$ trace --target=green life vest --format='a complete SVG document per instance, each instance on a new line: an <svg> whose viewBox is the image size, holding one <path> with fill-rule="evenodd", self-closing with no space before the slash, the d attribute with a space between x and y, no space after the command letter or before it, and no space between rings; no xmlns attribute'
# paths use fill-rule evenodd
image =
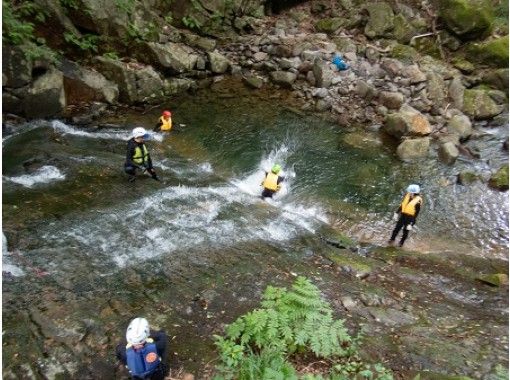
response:
<svg viewBox="0 0 510 380"><path fill-rule="evenodd" d="M140 165L145 165L148 163L149 155L148 151L145 145L144 144L142 145L143 149L138 146L135 147L135 152L132 158L132 160L135 164Z"/></svg>

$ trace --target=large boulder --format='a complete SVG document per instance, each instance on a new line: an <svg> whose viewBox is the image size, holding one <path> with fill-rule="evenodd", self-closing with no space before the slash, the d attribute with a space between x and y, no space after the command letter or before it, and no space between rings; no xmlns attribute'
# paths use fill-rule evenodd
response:
<svg viewBox="0 0 510 380"><path fill-rule="evenodd" d="M175 74L178 74L191 71L195 66L198 59L198 56L193 49L186 45L172 42L164 44L150 42L145 44L146 49L138 54L140 60L144 62L156 65L156 66Z"/></svg>
<svg viewBox="0 0 510 380"><path fill-rule="evenodd" d="M195 81L191 79L183 78L169 78L164 81L164 93L169 96L185 92L196 85Z"/></svg>
<svg viewBox="0 0 510 380"><path fill-rule="evenodd" d="M429 135L432 131L431 127L426 117L417 110L406 104L404 104L398 112L387 114L383 129L387 133L397 138L400 138L404 136L424 136Z"/></svg>
<svg viewBox="0 0 510 380"><path fill-rule="evenodd" d="M275 83L283 87L287 88L291 88L297 77L298 76L294 73L286 71L274 71L270 73L271 80Z"/></svg>
<svg viewBox="0 0 510 380"><path fill-rule="evenodd" d="M84 68L73 62L64 60L59 63L59 68L62 72L64 77L64 86L67 104L77 104L83 102L88 102L97 101L106 102L112 104L116 103L119 94L118 85L109 81L101 74L95 71Z"/></svg>
<svg viewBox="0 0 510 380"><path fill-rule="evenodd" d="M449 165L454 163L459 155L459 151L456 146L453 142L447 142L445 143L440 145L438 153L439 153L439 157L441 161Z"/></svg>
<svg viewBox="0 0 510 380"><path fill-rule="evenodd" d="M335 75L333 71L328 64L319 59L315 59L313 67L313 73L315 80L315 87L322 87L327 88L332 85L332 81Z"/></svg>
<svg viewBox="0 0 510 380"><path fill-rule="evenodd" d="M2 65L2 71L4 79L3 82L2 87L6 87L17 88L22 87L30 83L32 79L32 64L30 60L26 58L25 54L21 48L4 44L2 47L2 56L3 60Z"/></svg>
<svg viewBox="0 0 510 380"><path fill-rule="evenodd" d="M497 103L490 95L490 91L483 89L469 89L464 91L463 103L463 112L475 119L489 119L499 114L503 111L504 107L503 105Z"/></svg>
<svg viewBox="0 0 510 380"><path fill-rule="evenodd" d="M401 160L410 160L425 157L428 155L430 144L430 140L427 136L422 138L404 139L397 148L397 154Z"/></svg>
<svg viewBox="0 0 510 380"><path fill-rule="evenodd" d="M95 64L103 75L118 86L119 90L119 99L124 103L130 104L143 102L152 97L159 97L163 94L164 84L159 74L150 66L132 63L128 64L124 62L103 57L96 57L94 60Z"/></svg>
<svg viewBox="0 0 510 380"><path fill-rule="evenodd" d="M369 14L369 18L364 30L365 35L370 38L383 37L387 35L389 31L393 30L394 24L394 14L392 9L389 4L382 2L371 3L365 6Z"/></svg>
<svg viewBox="0 0 510 380"><path fill-rule="evenodd" d="M25 115L29 118L40 118L56 116L60 114L64 109L66 105L64 86L64 78L62 73L58 70L52 69L35 80L30 87L26 96L23 102L23 108Z"/></svg>
<svg viewBox="0 0 510 380"><path fill-rule="evenodd" d="M504 68L508 68L509 54L509 36L505 36L481 43L470 43L466 51L468 59L474 62L494 67Z"/></svg>
<svg viewBox="0 0 510 380"><path fill-rule="evenodd" d="M482 82L498 89L504 91L508 94L509 84L509 68L503 68L501 69L493 69L488 71L484 73L482 78Z"/></svg>
<svg viewBox="0 0 510 380"><path fill-rule="evenodd" d="M211 70L213 73L222 74L226 72L231 64L229 60L221 54L217 52L208 52L208 56Z"/></svg>
<svg viewBox="0 0 510 380"><path fill-rule="evenodd" d="M461 140L468 138L472 133L472 124L470 120L466 115L461 114L457 114L452 116L447 125L448 132L458 135Z"/></svg>
<svg viewBox="0 0 510 380"><path fill-rule="evenodd" d="M478 38L488 33L490 30L493 19L490 0L438 0L439 12L440 19L445 23L446 27L462 39L466 40Z"/></svg>
<svg viewBox="0 0 510 380"><path fill-rule="evenodd" d="M509 189L509 165L505 163L498 171L492 175L489 181L489 186L496 189L503 191Z"/></svg>
<svg viewBox="0 0 510 380"><path fill-rule="evenodd" d="M400 43L404 44L408 44L413 36L419 34L416 29L406 17L402 14L397 14L394 18L394 25L393 34L394 38Z"/></svg>
<svg viewBox="0 0 510 380"><path fill-rule="evenodd" d="M208 38L199 36L190 32L185 31L181 33L182 38L184 43L191 46L207 52L215 50L217 44L215 39Z"/></svg>

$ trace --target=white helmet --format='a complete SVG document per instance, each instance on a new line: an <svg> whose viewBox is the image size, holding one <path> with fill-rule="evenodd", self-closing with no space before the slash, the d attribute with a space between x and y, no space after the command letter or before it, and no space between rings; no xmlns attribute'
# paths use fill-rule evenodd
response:
<svg viewBox="0 0 510 380"><path fill-rule="evenodd" d="M135 127L132 132L132 136L135 138L140 137L144 137L148 136L147 131L142 127Z"/></svg>
<svg viewBox="0 0 510 380"><path fill-rule="evenodd" d="M415 184L412 184L407 187L406 191L409 193L419 194L420 192L420 186Z"/></svg>
<svg viewBox="0 0 510 380"><path fill-rule="evenodd" d="M129 325L126 332L126 339L128 343L133 344L139 344L144 343L147 338L148 338L150 333L148 321L144 318L139 317L132 320Z"/></svg>

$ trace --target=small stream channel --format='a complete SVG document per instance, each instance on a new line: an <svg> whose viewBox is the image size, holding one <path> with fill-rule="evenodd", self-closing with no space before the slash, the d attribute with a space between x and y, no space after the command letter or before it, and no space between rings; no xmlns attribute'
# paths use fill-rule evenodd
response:
<svg viewBox="0 0 510 380"><path fill-rule="evenodd" d="M58 378L102 378L113 371L118 379L125 375L114 364L113 349L131 318L144 314L155 327L164 328L171 338L171 365L200 374L206 363L215 364L211 334L221 332L222 326L256 305L261 291L269 284L288 285L296 274L308 275L334 301L340 291L359 295L359 286L331 267L326 257L332 248L324 244L319 235L335 236L338 231L359 242L370 253L384 246L393 225L391 215L408 183L420 183L426 204L406 248L421 256L438 255L463 260L460 256L502 265L507 262L508 226L508 194L492 190L479 181L465 187L455 183L460 170L470 170L486 175L508 159L500 144L507 130L478 128L479 137L472 143L482 152L479 160L460 159L453 167L443 166L433 156L414 163L401 163L384 135L359 129L345 130L316 117L300 115L273 102L250 97L216 98L201 96L183 99L171 107L176 130L167 135L157 134L147 143L163 184L144 177L130 185L122 172L126 141L132 127L142 125L151 130L159 114L157 108L145 115L131 111L104 121L119 127L85 130L56 120L30 122L3 139L3 230L8 244L3 254L4 276L3 296L4 372L17 378ZM495 315L493 334L505 333L507 295L483 288L475 293L467 284L456 288L448 280L405 274L452 301L455 312L472 307L473 318L491 318L490 314L479 316L475 306L490 299L502 308ZM275 162L281 163L287 180L281 193L271 202L258 199L263 172ZM509 345L504 340L493 355L502 355ZM452 367L423 363L424 367L438 370ZM465 264L475 272L482 264Z"/></svg>

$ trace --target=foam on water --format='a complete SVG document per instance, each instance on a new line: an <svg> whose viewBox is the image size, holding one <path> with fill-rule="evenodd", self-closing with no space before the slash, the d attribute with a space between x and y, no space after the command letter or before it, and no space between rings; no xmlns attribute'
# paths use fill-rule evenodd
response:
<svg viewBox="0 0 510 380"><path fill-rule="evenodd" d="M15 265L11 263L10 256L10 252L8 252L7 244L7 240L4 233L2 231L2 272L7 272L16 277L24 275L24 271L22 269Z"/></svg>
<svg viewBox="0 0 510 380"><path fill-rule="evenodd" d="M4 179L21 185L30 188L37 184L63 180L65 179L65 175L56 167L48 165L45 165L38 169L32 174L27 174L19 176L8 177L7 175Z"/></svg>
<svg viewBox="0 0 510 380"><path fill-rule="evenodd" d="M121 140L128 141L131 137L131 131L121 130L107 130L100 132L89 132L78 129L68 125L58 120L54 120L51 124L52 128L60 133L90 138L103 139L108 139ZM149 140L163 141L163 135L160 133L151 132Z"/></svg>

